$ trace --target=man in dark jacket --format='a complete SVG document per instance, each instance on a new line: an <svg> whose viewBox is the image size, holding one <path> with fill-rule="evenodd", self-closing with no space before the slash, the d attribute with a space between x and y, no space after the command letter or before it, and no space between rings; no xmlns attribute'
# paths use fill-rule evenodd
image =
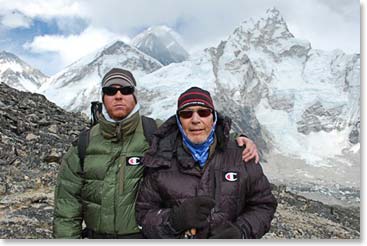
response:
<svg viewBox="0 0 367 246"><path fill-rule="evenodd" d="M230 119L221 115L215 111L214 106L210 93L197 87L192 87L179 96L177 114L168 119L157 131L149 151L144 155L143 162L146 174L140 188L136 205L137 220L147 238L183 238L187 237L220 239L225 238L260 238L269 230L277 205L276 199L272 196L270 185L260 166L252 160L244 164L241 156L242 148L229 138L229 134L231 123Z"/></svg>

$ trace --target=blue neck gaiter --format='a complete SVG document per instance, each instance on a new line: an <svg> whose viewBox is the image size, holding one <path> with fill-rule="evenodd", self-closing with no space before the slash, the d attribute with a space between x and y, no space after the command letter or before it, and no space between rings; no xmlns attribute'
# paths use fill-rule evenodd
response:
<svg viewBox="0 0 367 246"><path fill-rule="evenodd" d="M214 141L214 137L217 119L217 115L215 110L214 113L215 120L212 127L211 131L206 141L200 144L195 144L190 141L186 135L183 129L179 119L179 117L176 113L176 120L183 139L183 142L187 147L190 151L195 161L199 163L200 168L203 168L208 158L209 154L209 150L211 145Z"/></svg>

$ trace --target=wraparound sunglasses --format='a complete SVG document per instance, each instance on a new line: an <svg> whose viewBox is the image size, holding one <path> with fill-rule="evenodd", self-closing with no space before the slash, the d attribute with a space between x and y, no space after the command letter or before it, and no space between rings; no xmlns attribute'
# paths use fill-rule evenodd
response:
<svg viewBox="0 0 367 246"><path fill-rule="evenodd" d="M103 87L102 90L103 93L109 96L112 96L116 94L118 90L123 95L129 95L134 93L134 87L130 86L125 86L123 87Z"/></svg>

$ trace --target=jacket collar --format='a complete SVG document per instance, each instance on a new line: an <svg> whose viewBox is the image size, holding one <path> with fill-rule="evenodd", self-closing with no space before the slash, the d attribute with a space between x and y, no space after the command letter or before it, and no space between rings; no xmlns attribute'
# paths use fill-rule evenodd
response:
<svg viewBox="0 0 367 246"><path fill-rule="evenodd" d="M157 168L158 167L171 167L171 161L175 156L178 161L183 168L194 168L195 163L192 157L184 148L182 142L182 138L179 132L176 120L176 116L172 115L166 122L164 122L154 135L150 149L145 154L143 163L147 167ZM216 130L215 131L217 144L216 146L219 151L223 151L229 139L229 133L231 125L231 119L218 113L217 114L218 118Z"/></svg>
<svg viewBox="0 0 367 246"><path fill-rule="evenodd" d="M139 111L137 111L128 118L123 120L119 122L111 122L106 120L103 115L100 115L99 120L100 127L101 133L104 138L112 140L113 142L117 142L122 141L125 137L130 135L133 134L137 127L139 123L140 117Z"/></svg>

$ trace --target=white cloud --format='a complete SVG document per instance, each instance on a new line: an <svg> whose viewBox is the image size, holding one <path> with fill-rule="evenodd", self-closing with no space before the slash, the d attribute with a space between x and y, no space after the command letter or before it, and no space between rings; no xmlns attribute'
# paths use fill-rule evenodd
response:
<svg viewBox="0 0 367 246"><path fill-rule="evenodd" d="M28 28L30 25L32 21L31 18L28 17L17 11L13 11L8 13L3 14L1 20L1 24L8 28L12 29L13 28L23 27Z"/></svg>
<svg viewBox="0 0 367 246"><path fill-rule="evenodd" d="M71 35L67 36L57 35L49 35L39 36L35 37L31 43L25 43L24 48L29 50L34 53L45 54L43 53L54 52L59 54L62 60L61 62L64 66L68 65L77 60L83 56L96 50L111 42L113 40L119 39L125 42L129 42L129 38L124 36L118 35L103 29L98 29L90 27L83 31L80 35Z"/></svg>
<svg viewBox="0 0 367 246"><path fill-rule="evenodd" d="M172 0L136 0L132 1L110 0L26 0L0 0L0 15L5 12L9 13L16 10L31 18L36 17L46 19L65 16L81 18L95 27L126 35L130 35L145 27L156 25L165 24L171 27L179 27L176 31L182 35L185 42L191 48L195 46L204 47L208 44L213 45L224 39L244 20L262 14L269 8L274 6L280 10L294 34L310 41L317 48L323 49L328 48L339 48L353 52L359 52L359 1L341 0L259 0L255 1L249 0L219 0L215 1L209 0L188 0L184 1Z"/></svg>
<svg viewBox="0 0 367 246"><path fill-rule="evenodd" d="M204 47L208 45L217 45L221 39L226 39L231 32L244 20L264 14L267 9L274 7L278 8L290 27L291 31L295 31L295 35L310 41L316 49L330 49L339 48L349 52L359 52L359 2L346 0L259 0L255 1L249 0L199 0L174 1L170 0L141 0L129 1L111 0L107 1L89 0L80 2L80 7L94 26L107 28L114 32L121 32L130 33L139 28L154 25L165 24L172 27L179 27L176 31L182 35L185 42L190 48L197 47ZM353 18L350 16L358 16Z"/></svg>
<svg viewBox="0 0 367 246"><path fill-rule="evenodd" d="M243 21L251 17L255 17L262 14L269 8L275 7L279 9L286 20L291 30L298 37L308 39L315 48L326 49L340 48L350 52L359 52L359 2L347 0L259 0L255 1L249 0L219 0L215 1L209 0L188 0L184 1L172 0L136 0L132 1L110 0L26 0L0 0L1 12L16 10L31 18L37 17L47 19L67 16L81 18L94 27L125 35L131 35L145 27L162 24L179 28L175 31L181 34L189 49L211 45L217 45L220 40L224 39Z"/></svg>
<svg viewBox="0 0 367 246"><path fill-rule="evenodd" d="M101 0L11 0L0 0L0 16L4 16L15 10L30 18L40 18L46 21L51 19L56 20L60 30L75 30L79 32L86 25L90 26L78 36L42 36L36 37L26 46L34 52L59 52L65 64L72 62L74 58L78 59L80 54L84 54L95 47L99 47L109 39L121 35L131 37L149 26L164 24L174 28L182 37L187 49L191 51L217 45L221 40L225 40L242 21L264 14L267 9L275 7L279 10L287 23L290 30L297 38L305 39L311 42L313 48L329 50L339 48L349 53L359 52L360 42L359 1L341 0L217 0L188 0L184 1L174 0ZM92 39L86 38L92 36L94 32L96 37ZM13 19L14 27L17 22ZM22 24L20 19L18 25Z"/></svg>
<svg viewBox="0 0 367 246"><path fill-rule="evenodd" d="M1 12L4 13L10 13L15 10L20 12L27 16L32 18L37 17L44 18L44 19L63 16L83 16L83 12L81 10L80 5L78 1L70 0L51 0L53 1L45 0L26 0L28 1L20 0L0 0Z"/></svg>
<svg viewBox="0 0 367 246"><path fill-rule="evenodd" d="M359 2L355 1L335 0L314 0L302 1L296 0L284 5L279 8L286 21L291 32L298 38L306 39L310 41L313 48L326 50L341 49L349 53L356 53L360 52L359 46L360 44L360 21ZM353 18L351 18L352 12L353 14Z"/></svg>

